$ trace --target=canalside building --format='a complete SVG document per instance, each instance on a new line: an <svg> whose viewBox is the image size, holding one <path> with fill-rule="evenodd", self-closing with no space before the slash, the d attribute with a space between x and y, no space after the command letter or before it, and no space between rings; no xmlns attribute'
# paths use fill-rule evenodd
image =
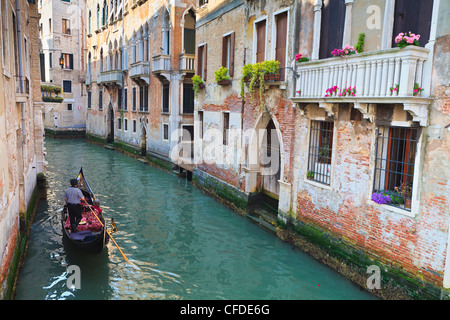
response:
<svg viewBox="0 0 450 320"><path fill-rule="evenodd" d="M88 89L86 128L88 138L124 146L129 150L171 163L170 146L179 142L175 139L170 139L171 133L180 129L193 130L194 95L191 78L194 73L195 45L195 1L113 1L87 0L87 71L86 82Z"/></svg>
<svg viewBox="0 0 450 320"><path fill-rule="evenodd" d="M86 19L86 0L38 0L38 7L40 18L39 22L41 83L41 91L44 110L44 126L48 135L72 137L77 136L84 136L86 127L86 104L87 100L86 81Z"/></svg>
<svg viewBox="0 0 450 320"><path fill-rule="evenodd" d="M37 195L36 187L37 183L37 174L44 171L45 164L43 140L44 136L40 87L38 16L38 8L34 1L18 0L0 0L0 41L1 45L0 54L0 156L0 299L11 298L12 286L14 280L17 260L13 258L23 253L24 245L24 235Z"/></svg>

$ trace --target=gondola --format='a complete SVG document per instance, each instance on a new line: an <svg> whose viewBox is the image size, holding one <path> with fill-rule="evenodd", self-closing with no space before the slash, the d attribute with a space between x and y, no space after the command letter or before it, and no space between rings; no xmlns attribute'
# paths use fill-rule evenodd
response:
<svg viewBox="0 0 450 320"><path fill-rule="evenodd" d="M97 214L101 222L101 223L92 215L96 213L88 205L92 205L95 199L95 196L85 178L82 168L76 178L78 181L78 187L82 192L86 200L87 204L82 204L82 211L83 219L78 228L78 232L71 232L70 228L68 209L66 205L64 207L61 214L61 222L64 239L72 245L87 252L96 253L100 253L109 240L109 236L107 232L104 218L101 214Z"/></svg>

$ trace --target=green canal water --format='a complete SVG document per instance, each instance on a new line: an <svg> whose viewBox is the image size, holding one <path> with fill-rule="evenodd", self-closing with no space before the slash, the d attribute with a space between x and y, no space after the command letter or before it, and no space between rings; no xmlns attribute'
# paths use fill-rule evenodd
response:
<svg viewBox="0 0 450 320"><path fill-rule="evenodd" d="M364 300L375 298L308 255L286 243L203 193L184 179L152 167L114 151L79 140L64 140L46 139L48 166L46 172L48 183L47 200L40 202L31 231L28 252L20 272L16 292L15 300L50 300L65 299L72 300L159 299L220 300L224 299L241 300L272 300L323 299ZM113 216L119 230L112 235L127 257L138 266L138 271L125 262L119 251L111 241L102 253L95 255L81 253L62 241L62 233L57 210L61 208L65 191L69 185L69 180L77 174L81 166L91 186L102 205L107 222ZM67 280L73 274L66 268L73 265L80 267L80 289L68 289Z"/></svg>

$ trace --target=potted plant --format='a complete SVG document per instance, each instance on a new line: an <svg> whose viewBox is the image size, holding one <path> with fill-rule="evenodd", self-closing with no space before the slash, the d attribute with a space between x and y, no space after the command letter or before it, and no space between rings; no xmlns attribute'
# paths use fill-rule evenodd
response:
<svg viewBox="0 0 450 320"><path fill-rule="evenodd" d="M198 95L200 88L204 88L205 86L204 82L200 76L198 75L194 75L192 78L193 87L194 93L196 100L198 97Z"/></svg>
<svg viewBox="0 0 450 320"><path fill-rule="evenodd" d="M217 70L215 72L215 81L216 81L218 85L229 85L231 82L228 72L228 68L222 66Z"/></svg>
<svg viewBox="0 0 450 320"><path fill-rule="evenodd" d="M420 95L420 92L423 91L423 88L420 87L418 83L415 83L414 85L413 92L413 96Z"/></svg>
<svg viewBox="0 0 450 320"><path fill-rule="evenodd" d="M390 87L391 96L394 92L397 93L398 93L398 84L394 84L394 86L392 87Z"/></svg>
<svg viewBox="0 0 450 320"><path fill-rule="evenodd" d="M420 35L417 35L413 33L409 32L408 34L401 32L396 37L394 41L398 44L396 45L400 48L403 48L410 45L420 46L419 39L420 39Z"/></svg>
<svg viewBox="0 0 450 320"><path fill-rule="evenodd" d="M394 187L395 192L399 195L398 196L404 199L405 204L405 208L410 209L411 207L412 187L412 183L403 182L400 187Z"/></svg>
<svg viewBox="0 0 450 320"><path fill-rule="evenodd" d="M306 55L304 55L300 53L295 56L295 60L299 63L306 62L310 60L308 56Z"/></svg>
<svg viewBox="0 0 450 320"><path fill-rule="evenodd" d="M312 171L308 171L307 174L307 178L310 179L314 179L314 172Z"/></svg>

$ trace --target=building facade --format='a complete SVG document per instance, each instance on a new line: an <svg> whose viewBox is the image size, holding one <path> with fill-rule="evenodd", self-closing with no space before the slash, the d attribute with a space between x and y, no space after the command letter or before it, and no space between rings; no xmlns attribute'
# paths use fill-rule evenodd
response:
<svg viewBox="0 0 450 320"><path fill-rule="evenodd" d="M0 299L7 297L8 278L12 267L14 253L19 246L24 224L27 220L29 211L36 197L37 174L44 171L45 164L43 140L44 136L41 99L40 99L38 13L37 4L23 0L12 1L8 0L1 0L0 4L1 20L1 47L0 54L1 58L0 103L0 259Z"/></svg>
<svg viewBox="0 0 450 320"><path fill-rule="evenodd" d="M176 140L171 141L171 132L193 129L194 97L191 78L194 73L195 6L189 1L119 1L113 2L87 1L87 71L86 82L88 86L87 119L87 135L111 142L123 143L146 154L172 162L170 153L171 145L177 144Z"/></svg>
<svg viewBox="0 0 450 320"><path fill-rule="evenodd" d="M86 125L85 116L87 99L86 82L86 33L85 20L86 2L82 0L39 0L38 5L40 17L39 25L40 41L40 63L41 69L42 99L44 103L44 123L48 133L55 134L84 133Z"/></svg>

